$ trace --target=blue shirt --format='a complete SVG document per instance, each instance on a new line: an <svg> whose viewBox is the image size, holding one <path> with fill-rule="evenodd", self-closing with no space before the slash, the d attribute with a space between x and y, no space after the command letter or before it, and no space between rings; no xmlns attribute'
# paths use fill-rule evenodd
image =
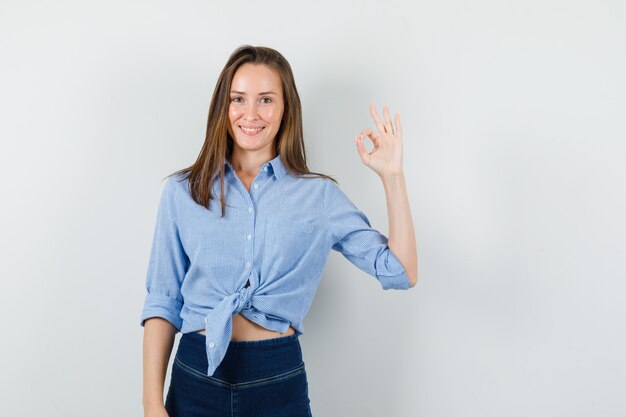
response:
<svg viewBox="0 0 626 417"><path fill-rule="evenodd" d="M188 190L188 180L181 174L168 177L161 195L146 276L146 296L141 314L141 326L149 317L161 317L172 323L178 332L187 333L204 329L206 333L207 375L212 376L225 354L232 335L232 318L237 312L263 327L278 332L286 332L291 324L300 336L304 332L303 321L314 297L331 248L342 253L351 263L377 279L383 289L411 289L405 269L387 245L388 239L370 225L368 218L355 206L333 181L323 178L299 179L287 173L279 155L262 165L248 192L230 163L226 161L224 185L226 201L225 216L221 217L219 179L213 182L210 211L193 200Z"/></svg>

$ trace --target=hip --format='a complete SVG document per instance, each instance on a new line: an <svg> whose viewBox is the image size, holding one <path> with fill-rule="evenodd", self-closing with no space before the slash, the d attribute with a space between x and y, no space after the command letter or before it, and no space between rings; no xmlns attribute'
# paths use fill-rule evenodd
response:
<svg viewBox="0 0 626 417"><path fill-rule="evenodd" d="M228 387L244 387L285 376L294 376L299 373L305 373L302 351L297 333L282 337L256 340L231 340L225 355L212 376L205 375L208 365L206 353L206 336L198 332L182 334L174 360L175 365L208 381Z"/></svg>
<svg viewBox="0 0 626 417"><path fill-rule="evenodd" d="M206 347L206 337L198 332L184 333L180 340L172 368L171 380L165 404L170 417L217 415L253 415L259 417L269 417L280 415L311 417L310 400L308 396L308 381L297 332L288 336L269 339L248 341L230 341L226 354L214 373L210 376L206 375L207 364Z"/></svg>

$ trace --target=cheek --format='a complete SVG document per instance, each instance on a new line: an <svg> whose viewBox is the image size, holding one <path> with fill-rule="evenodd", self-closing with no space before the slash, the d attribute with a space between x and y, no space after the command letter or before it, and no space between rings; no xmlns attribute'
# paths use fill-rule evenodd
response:
<svg viewBox="0 0 626 417"><path fill-rule="evenodd" d="M281 114L279 110L277 109L269 109L265 112L264 117L265 119L275 124L280 123L281 119Z"/></svg>
<svg viewBox="0 0 626 417"><path fill-rule="evenodd" d="M229 118L231 121L231 122L235 121L241 117L241 112L236 109L231 107L229 110Z"/></svg>

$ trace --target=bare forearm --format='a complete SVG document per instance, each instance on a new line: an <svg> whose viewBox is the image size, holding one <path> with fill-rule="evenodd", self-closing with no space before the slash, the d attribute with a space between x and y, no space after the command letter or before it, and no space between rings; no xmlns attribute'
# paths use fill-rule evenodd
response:
<svg viewBox="0 0 626 417"><path fill-rule="evenodd" d="M400 174L381 177L385 191L386 197L389 226L389 235L388 246L401 262L405 269L412 285L416 285L418 272L417 265L417 251L414 227L408 199L404 174Z"/></svg>
<svg viewBox="0 0 626 417"><path fill-rule="evenodd" d="M145 321L144 326L143 353L143 403L144 407L158 406L163 405L163 395L164 383L170 355L171 355L176 329L169 321L159 317L154 317Z"/></svg>

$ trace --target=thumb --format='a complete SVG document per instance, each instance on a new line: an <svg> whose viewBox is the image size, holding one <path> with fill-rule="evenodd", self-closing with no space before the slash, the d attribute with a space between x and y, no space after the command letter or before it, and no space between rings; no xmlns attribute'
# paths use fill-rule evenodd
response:
<svg viewBox="0 0 626 417"><path fill-rule="evenodd" d="M356 146L357 144L357 149L359 153L362 160L365 161L367 156L367 151L361 140L358 135L356 137L355 135Z"/></svg>

